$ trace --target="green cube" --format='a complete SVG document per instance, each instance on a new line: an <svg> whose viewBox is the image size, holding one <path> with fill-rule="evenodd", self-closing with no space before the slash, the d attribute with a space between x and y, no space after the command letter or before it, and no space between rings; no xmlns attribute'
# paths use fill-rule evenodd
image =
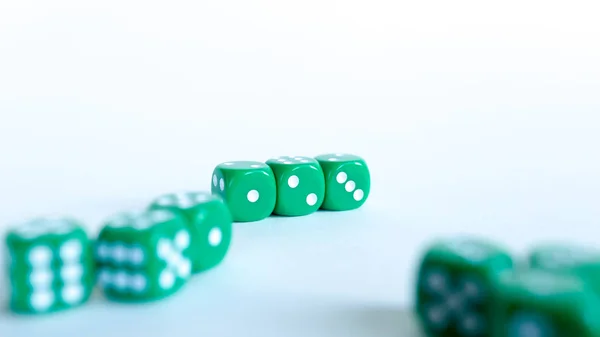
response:
<svg viewBox="0 0 600 337"><path fill-rule="evenodd" d="M588 285L585 281L575 275L559 274L541 270L528 269L509 272L502 274L494 289L494 296L493 323L494 333L492 337L576 337L600 337L600 298Z"/></svg>
<svg viewBox="0 0 600 337"><path fill-rule="evenodd" d="M124 213L117 215L106 221L95 244L95 255L98 272L98 282L108 299L123 302L143 302L162 299L177 292L190 278L192 267L190 252L191 236L184 219L174 213L164 210L152 210L147 212L137 213Z"/></svg>
<svg viewBox="0 0 600 337"><path fill-rule="evenodd" d="M292 157L288 156L283 156L270 159L266 162L274 173L277 185L277 200L273 213L282 216L301 216L310 214L315 212L321 207L325 193L325 183L323 171L318 162L313 158L296 156Z"/></svg>
<svg viewBox="0 0 600 337"><path fill-rule="evenodd" d="M435 242L426 250L420 263L417 276L416 297L416 312L423 328L430 336L443 337L491 336L492 294L495 282L501 273L513 268L513 260L507 251L494 243L475 238L451 238Z"/></svg>
<svg viewBox="0 0 600 337"><path fill-rule="evenodd" d="M187 192L185 193L174 193L161 196L153 201L149 207L150 210L168 210L181 216L185 221L191 237L190 254L192 261L192 273L198 273L210 269L217 265L225 258L230 246L232 235L232 217L230 211L221 198L208 192Z"/></svg>
<svg viewBox="0 0 600 337"><path fill-rule="evenodd" d="M271 215L275 207L277 192L275 177L273 172L269 166L262 162L246 161L234 161L220 164L214 170L211 183L211 192L221 197L227 205L235 222L249 222L262 220Z"/></svg>
<svg viewBox="0 0 600 337"><path fill-rule="evenodd" d="M367 199L370 192L371 181L370 180L370 171L364 159L358 156L349 154L338 154L332 153L321 155L315 157L324 172L325 183L326 187L324 200L321 206L322 209L333 211L344 211L356 209L362 206Z"/></svg>
<svg viewBox="0 0 600 337"><path fill-rule="evenodd" d="M531 268L543 270L558 273L574 274L585 279L600 295L600 251L591 247L562 243L543 243L535 246L530 249L528 259Z"/></svg>
<svg viewBox="0 0 600 337"><path fill-rule="evenodd" d="M94 286L94 266L91 243L86 232L83 227L78 221L68 218L38 218L14 227L7 232L6 241L8 252L8 279L11 287L9 305L12 311L19 313L36 314L54 312L79 306L88 301Z"/></svg>

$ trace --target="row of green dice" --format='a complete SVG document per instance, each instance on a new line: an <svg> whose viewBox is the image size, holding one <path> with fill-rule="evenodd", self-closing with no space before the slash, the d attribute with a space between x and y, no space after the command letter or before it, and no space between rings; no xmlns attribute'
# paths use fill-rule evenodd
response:
<svg viewBox="0 0 600 337"><path fill-rule="evenodd" d="M80 306L89 300L97 285L109 300L128 302L143 302L161 299L178 292L193 275L213 268L225 258L231 242L233 222L257 221L274 214L289 216L307 215L321 209L341 211L355 209L364 203L370 191L370 175L365 161L358 156L342 154L329 154L316 157L281 157L262 162L236 161L219 164L212 175L212 192L190 192L164 195L153 200L142 212L127 212L114 215L105 221L97 237L92 240L81 222L70 218L39 218L16 226L7 233L6 240L8 261L7 266L10 289L9 306L15 313L49 313Z"/></svg>
<svg viewBox="0 0 600 337"><path fill-rule="evenodd" d="M212 174L211 187L213 193L222 197L226 201L235 222L246 222L262 220L273 214L281 216L301 216L313 213L320 209L335 211L345 211L359 208L366 200L370 191L370 173L365 160L355 155L331 153L314 157L294 156L284 156L270 159L265 162L251 161L240 161L226 162L217 166Z"/></svg>
<svg viewBox="0 0 600 337"><path fill-rule="evenodd" d="M97 284L108 299L126 302L144 302L162 299L177 292L193 275L207 270L219 264L228 252L232 235L232 219L228 208L221 198L208 192L189 192L163 195L152 202L143 212L127 212L115 215L105 221L97 237L92 241L81 222L67 218L39 218L16 226L7 233L6 240L9 260L7 265L10 288L9 305L11 310L18 313L47 313L80 306L88 301Z"/></svg>
<svg viewBox="0 0 600 337"><path fill-rule="evenodd" d="M562 244L542 244L531 248L527 256L519 258L513 256L502 246L479 238L451 238L433 243L425 252L420 263L416 279L416 313L427 336L447 337L600 337L600 252L581 247Z"/></svg>

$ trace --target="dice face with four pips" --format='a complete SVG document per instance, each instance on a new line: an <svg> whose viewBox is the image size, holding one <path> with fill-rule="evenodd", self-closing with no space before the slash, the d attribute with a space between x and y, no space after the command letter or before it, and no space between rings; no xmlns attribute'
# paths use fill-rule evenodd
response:
<svg viewBox="0 0 600 337"><path fill-rule="evenodd" d="M513 269L513 260L505 250L492 243L475 238L454 238L434 243L425 253L421 261L417 276L416 303L416 313L424 329L430 336L449 337L490 337L492 332L490 321L491 317L492 293L495 280L502 272Z"/></svg>
<svg viewBox="0 0 600 337"><path fill-rule="evenodd" d="M282 216L301 216L310 214L316 212L321 206L323 202L325 193L325 183L323 171L318 162L313 158L297 156L294 157L286 156L269 159L267 163L274 173L277 186L277 201L273 213Z"/></svg>
<svg viewBox="0 0 600 337"><path fill-rule="evenodd" d="M39 218L19 225L10 230L5 238L8 250L8 276L11 287L10 298L10 307L12 311L19 313L37 314L58 311L79 306L88 300L94 287L95 275L91 243L82 225L76 220L65 218Z"/></svg>
<svg viewBox="0 0 600 337"><path fill-rule="evenodd" d="M261 162L247 161L235 161L220 164L215 169L212 176L211 187L211 192L221 197L225 202L228 207L235 222L248 222L262 220L271 215L275 207L277 191L275 177L273 172L267 164Z"/></svg>
<svg viewBox="0 0 600 337"><path fill-rule="evenodd" d="M502 274L494 289L494 304L493 315L494 337L564 337L568 336L589 337L600 337L600 299L595 291L588 287L588 283L574 275L552 273L547 271L530 269L528 270L516 270Z"/></svg>
<svg viewBox="0 0 600 337"><path fill-rule="evenodd" d="M107 221L101 231L95 245L95 254L98 274L97 282L109 299L124 302L143 302L161 299L175 293L187 282L191 275L192 267L190 252L191 236L183 218L167 210L154 210L139 213L125 213L117 215Z"/></svg>
<svg viewBox="0 0 600 337"><path fill-rule="evenodd" d="M326 154L315 157L321 167L324 173L326 189L325 196L321 209L335 211L344 211L356 209L362 206L368 197L370 190L370 172L365 160L360 157L349 154Z"/></svg>
<svg viewBox="0 0 600 337"><path fill-rule="evenodd" d="M192 272L197 273L205 271L219 264L225 257L229 249L232 235L232 218L229 209L221 198L206 192L186 192L184 193L174 193L161 196L151 203L149 210L168 210L181 216L185 221L190 234L191 244L189 249L192 262Z"/></svg>

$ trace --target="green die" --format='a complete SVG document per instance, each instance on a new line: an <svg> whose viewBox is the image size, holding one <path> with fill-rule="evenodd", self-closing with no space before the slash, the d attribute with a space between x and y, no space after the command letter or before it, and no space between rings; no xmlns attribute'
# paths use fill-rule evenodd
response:
<svg viewBox="0 0 600 337"><path fill-rule="evenodd" d="M277 201L273 213L282 216L301 216L310 214L316 212L321 206L323 202L325 193L325 184L323 171L318 163L314 158L304 157L294 157L284 156L276 158L270 159L265 163L271 168L274 173L277 186Z"/></svg>
<svg viewBox="0 0 600 337"><path fill-rule="evenodd" d="M6 241L8 252L8 276L11 287L10 298L10 307L12 311L19 313L37 314L58 311L79 306L88 301L94 286L94 264L91 244L87 234L80 223L76 220L65 218L38 218L15 227L7 232Z"/></svg>
<svg viewBox="0 0 600 337"><path fill-rule="evenodd" d="M223 163L217 166L213 172L211 188L212 193L221 196L227 205L232 215L233 221L240 222L248 222L262 220L271 215L275 207L277 195L276 183L274 174L270 167L266 164L261 162L247 161L235 161Z"/></svg>
<svg viewBox="0 0 600 337"><path fill-rule="evenodd" d="M483 337L491 336L490 324L492 305L492 300L491 296L495 281L502 272L513 268L513 261L511 257L504 249L489 242L473 238L455 238L434 243L425 253L421 261L418 272L416 291L416 307L417 315L424 329L430 336L447 337L468 337L472 336Z"/></svg>
<svg viewBox="0 0 600 337"><path fill-rule="evenodd" d="M365 160L360 157L349 154L325 154L316 157L324 173L326 189L325 196L321 209L335 211L343 211L356 209L362 206L368 197L370 190L370 172Z"/></svg>
<svg viewBox="0 0 600 337"><path fill-rule="evenodd" d="M546 271L533 269L510 272L502 274L498 281L494 290L494 313L493 317L494 337L562 337L566 336L589 337L600 337L600 300L595 292L587 286L586 282L574 275L557 274Z"/></svg>
<svg viewBox="0 0 600 337"><path fill-rule="evenodd" d="M187 281L190 277L192 268L191 260L189 255L191 238L189 231L183 219L171 212L164 210L154 210L141 213L126 213L120 214L106 221L99 235L95 245L95 255L98 273L97 281L107 297L112 300L126 302L142 302L161 299L177 292Z"/></svg>
<svg viewBox="0 0 600 337"><path fill-rule="evenodd" d="M232 216L222 199L207 192L185 192L187 193L170 194L164 195L153 201L149 207L150 210L167 210L177 214L184 218L191 237L190 254L192 261L192 273L198 273L207 270L219 264L225 257L229 249L232 235Z"/></svg>
<svg viewBox="0 0 600 337"><path fill-rule="evenodd" d="M565 244L550 243L548 244L541 244L530 249L529 256L529 263L531 268L543 270L556 273L567 274L573 274L582 278L586 281L600 294L600 251L591 248L580 246Z"/></svg>

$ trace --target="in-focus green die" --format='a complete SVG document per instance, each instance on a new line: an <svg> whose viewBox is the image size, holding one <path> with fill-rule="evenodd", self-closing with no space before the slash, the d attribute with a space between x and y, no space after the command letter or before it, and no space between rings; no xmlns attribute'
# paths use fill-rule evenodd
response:
<svg viewBox="0 0 600 337"><path fill-rule="evenodd" d="M177 292L190 278L192 267L190 256L190 249L191 237L188 229L185 220L173 213L165 210L153 210L140 213L125 213L117 215L107 221L101 231L95 245L95 254L98 271L98 282L108 299L125 302L142 302L161 299Z"/></svg>
<svg viewBox="0 0 600 337"><path fill-rule="evenodd" d="M421 261L417 276L416 299L416 311L423 328L430 336L447 337L462 337L473 336L490 337L492 332L490 325L492 302L491 296L495 281L501 273L513 269L513 260L507 251L492 243L474 238L457 238L439 241L433 244L426 251Z"/></svg>
<svg viewBox="0 0 600 337"><path fill-rule="evenodd" d="M271 215L275 207L277 190L274 174L270 167L264 163L251 161L234 161L220 164L215 169L212 176L212 193L221 196L227 205L235 222L248 222L261 220L266 218Z"/></svg>
<svg viewBox="0 0 600 337"><path fill-rule="evenodd" d="M325 194L325 198L321 208L325 210L338 211L343 211L356 209L363 205L367 198L370 192L370 172L365 160L360 157L349 154L325 154L316 157L324 173L326 189Z"/></svg>
<svg viewBox="0 0 600 337"><path fill-rule="evenodd" d="M271 159L266 162L274 173L277 186L277 201L273 213L278 215L287 216L301 216L310 214L315 212L319 209L323 202L325 193L325 184L323 171L318 163L314 158L304 157L294 157L285 156Z"/></svg>
<svg viewBox="0 0 600 337"><path fill-rule="evenodd" d="M600 300L595 292L581 279L574 275L558 274L540 270L519 270L502 274L494 289L494 304L492 325L494 329L493 337L566 337L570 336L585 337L600 337Z"/></svg>
<svg viewBox="0 0 600 337"><path fill-rule="evenodd" d="M153 201L149 207L150 210L167 210L177 214L184 218L191 237L191 244L189 250L192 261L192 272L197 273L205 271L219 264L225 257L229 249L232 235L232 218L229 210L222 199L208 192L188 192L184 193L176 193L164 195Z"/></svg>
<svg viewBox="0 0 600 337"><path fill-rule="evenodd" d="M33 314L54 312L79 306L88 300L94 287L95 274L91 243L86 232L83 227L78 221L67 218L39 218L19 225L9 230L6 237L9 258L8 269L8 276L11 288L10 297L10 307L14 312Z"/></svg>

